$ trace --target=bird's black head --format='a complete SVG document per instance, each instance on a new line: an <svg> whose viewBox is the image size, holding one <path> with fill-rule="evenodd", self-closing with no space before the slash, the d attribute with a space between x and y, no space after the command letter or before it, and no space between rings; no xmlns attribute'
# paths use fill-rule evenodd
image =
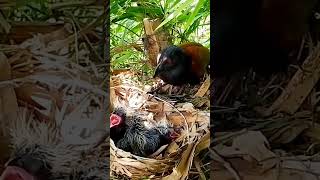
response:
<svg viewBox="0 0 320 180"><path fill-rule="evenodd" d="M158 77L164 81L166 83L174 85L180 85L185 83L188 79L187 77L190 75L191 71L191 58L186 54L182 48L175 46L170 46L165 49L162 52L158 60L157 66L155 72L154 77Z"/></svg>

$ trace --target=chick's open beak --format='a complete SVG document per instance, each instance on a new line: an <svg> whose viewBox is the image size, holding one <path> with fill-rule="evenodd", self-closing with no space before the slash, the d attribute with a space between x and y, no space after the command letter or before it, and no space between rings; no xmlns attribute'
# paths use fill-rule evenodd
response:
<svg viewBox="0 0 320 180"><path fill-rule="evenodd" d="M111 114L110 117L110 128L111 128L120 124L122 120L121 117L115 114Z"/></svg>
<svg viewBox="0 0 320 180"><path fill-rule="evenodd" d="M13 166L8 166L1 175L0 180L35 180L37 179L25 170L19 167Z"/></svg>
<svg viewBox="0 0 320 180"><path fill-rule="evenodd" d="M178 132L172 131L170 134L170 138L173 140L177 139L180 135L181 134L176 133Z"/></svg>

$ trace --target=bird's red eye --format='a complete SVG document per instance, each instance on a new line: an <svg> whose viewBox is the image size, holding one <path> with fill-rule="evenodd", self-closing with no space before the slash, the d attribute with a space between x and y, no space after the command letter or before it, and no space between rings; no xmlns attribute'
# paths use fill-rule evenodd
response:
<svg viewBox="0 0 320 180"><path fill-rule="evenodd" d="M120 124L122 120L121 117L115 114L111 114L110 119L110 128L111 128Z"/></svg>
<svg viewBox="0 0 320 180"><path fill-rule="evenodd" d="M165 59L163 63L166 64L172 64L172 60L168 58L166 59Z"/></svg>

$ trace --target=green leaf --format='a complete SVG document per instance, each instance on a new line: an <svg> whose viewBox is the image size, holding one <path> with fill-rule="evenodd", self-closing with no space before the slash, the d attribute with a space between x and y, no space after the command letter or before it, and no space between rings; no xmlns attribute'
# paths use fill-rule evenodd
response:
<svg viewBox="0 0 320 180"><path fill-rule="evenodd" d="M177 17L182 11L186 9L192 5L194 1L192 0L187 0L182 4L176 4L172 9L173 13L171 13L158 27L154 30L156 31L163 26L169 22L173 19Z"/></svg>
<svg viewBox="0 0 320 180"><path fill-rule="evenodd" d="M124 19L130 19L134 20L139 21L146 17L146 14L149 14L153 16L154 17L159 17L163 16L163 15L162 11L160 7L155 8L153 7L129 7L126 9L126 13L112 20L113 23L120 21Z"/></svg>
<svg viewBox="0 0 320 180"><path fill-rule="evenodd" d="M184 27L186 30L195 20L195 18L199 11L202 6L203 8L203 6L206 1L207 0L199 0L199 1L196 6L194 10L191 15L190 15L188 20L187 21L187 22Z"/></svg>

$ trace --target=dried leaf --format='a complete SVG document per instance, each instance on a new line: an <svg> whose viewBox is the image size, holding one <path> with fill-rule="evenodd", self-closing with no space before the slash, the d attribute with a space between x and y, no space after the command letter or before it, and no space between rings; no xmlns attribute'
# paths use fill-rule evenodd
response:
<svg viewBox="0 0 320 180"><path fill-rule="evenodd" d="M5 18L2 14L1 12L0 15L0 27L2 27L7 35L9 33L11 29L11 25L7 22Z"/></svg>
<svg viewBox="0 0 320 180"><path fill-rule="evenodd" d="M209 108L210 106L210 99L206 97L197 97L193 99L192 100L192 105L193 103L195 107L199 108L206 104Z"/></svg>
<svg viewBox="0 0 320 180"><path fill-rule="evenodd" d="M250 162L242 160L238 158L232 158L228 159L228 160L240 175L242 180L276 180L274 179L282 180L286 180L290 179L297 180L303 180L307 179L314 180L318 179L317 175L319 172L320 163L316 161L318 160L313 161L308 157L297 157L290 159L286 160L284 159L279 165L279 167L275 167L271 169L264 172L258 171L257 167L252 166ZM211 172L211 177L215 179L234 179L233 175L225 169L221 165L220 163L215 161L215 165L213 170ZM307 162L308 166L305 166Z"/></svg>
<svg viewBox="0 0 320 180"><path fill-rule="evenodd" d="M297 137L305 130L309 128L309 124L305 123L300 123L294 124L292 123L282 128L277 130L268 140L274 143L282 143L284 144L292 142Z"/></svg>
<svg viewBox="0 0 320 180"><path fill-rule="evenodd" d="M49 92L44 89L41 88L33 84L29 83L28 84L24 84L21 86L15 89L16 94L18 99L19 99L41 110L44 110L48 108L36 102L32 97L33 96L37 93L48 94ZM49 97L48 95L47 97Z"/></svg>
<svg viewBox="0 0 320 180"><path fill-rule="evenodd" d="M163 180L177 180L186 179L188 175L189 170L191 167L193 161L194 153L196 145L195 143L190 143L187 148L183 153L181 159L181 160L178 165L174 170L173 168L173 172L169 175L163 178Z"/></svg>
<svg viewBox="0 0 320 180"><path fill-rule="evenodd" d="M211 76L208 76L201 86L198 91L194 96L195 97L203 97L209 89L210 87L211 82L210 77Z"/></svg>
<svg viewBox="0 0 320 180"><path fill-rule="evenodd" d="M313 88L317 83L320 77L320 66L317 65L320 63L320 46L318 43L317 46L312 49L312 51L303 63L302 68L310 72L306 73L302 70L298 70L292 78L289 83L285 89L279 97L265 113L265 115L268 115L275 111L286 112L292 114L296 112L309 94Z"/></svg>
<svg viewBox="0 0 320 180"><path fill-rule="evenodd" d="M242 154L249 155L262 164L263 170L269 169L270 168L274 166L276 162L274 161L263 161L271 158L271 159L276 157L274 153L270 151L267 147L269 146L267 139L265 138L261 132L253 131L248 131L248 132L237 137L233 140L233 144L232 146L233 148L238 150Z"/></svg>
<svg viewBox="0 0 320 180"><path fill-rule="evenodd" d="M171 143L168 147L166 151L166 155L171 154L178 152L179 146L175 141Z"/></svg>
<svg viewBox="0 0 320 180"><path fill-rule="evenodd" d="M200 159L196 156L194 159L194 163L197 170L199 174L201 180L206 180L206 177L201 168L203 165Z"/></svg>
<svg viewBox="0 0 320 180"><path fill-rule="evenodd" d="M15 121L17 120L18 116L17 117L18 107L17 100L13 87L6 87L0 88L0 127L1 125L0 134L0 160L3 160L7 158L10 154L8 137L9 133L8 128L10 122ZM0 81L2 81L7 80L11 78L11 69L7 59L5 55L1 52L0 53Z"/></svg>
<svg viewBox="0 0 320 180"><path fill-rule="evenodd" d="M209 148L210 146L210 132L206 133L199 141L199 142L196 147L195 153L196 155L203 150Z"/></svg>

